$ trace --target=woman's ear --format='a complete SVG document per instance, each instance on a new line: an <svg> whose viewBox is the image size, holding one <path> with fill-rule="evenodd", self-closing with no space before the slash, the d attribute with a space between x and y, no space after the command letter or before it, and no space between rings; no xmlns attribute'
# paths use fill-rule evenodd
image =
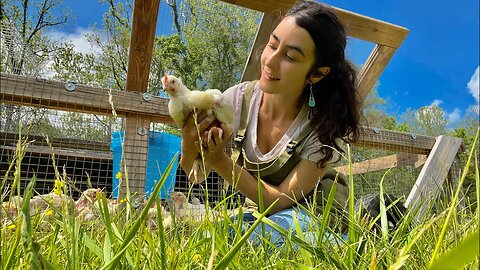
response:
<svg viewBox="0 0 480 270"><path fill-rule="evenodd" d="M321 80L324 77L330 72L330 67L321 67L319 68L318 68L317 72L312 73L309 78L311 83L314 84Z"/></svg>

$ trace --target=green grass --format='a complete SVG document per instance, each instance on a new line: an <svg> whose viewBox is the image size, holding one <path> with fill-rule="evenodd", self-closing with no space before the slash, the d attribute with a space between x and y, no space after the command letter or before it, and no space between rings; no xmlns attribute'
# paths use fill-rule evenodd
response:
<svg viewBox="0 0 480 270"><path fill-rule="evenodd" d="M312 215L311 233L316 241L312 241L299 227L298 222L294 222L292 231L278 229L286 238L285 248L278 248L266 242L259 245L252 244L247 239L255 226L278 226L265 217L271 207L267 205L261 207L263 211L254 213L259 219L250 229L243 233L239 230L241 224L230 220L226 206L231 197L225 198L215 206L216 215L213 221L207 220L200 222L176 222L172 228L166 230L161 226L155 230L145 223L147 211L153 203L173 163L158 182L143 211L137 214L132 208L116 216L109 215L105 196L99 197L101 218L94 222L84 223L67 207L53 210L55 214L48 218L44 215L29 216L28 203L18 210L18 217L12 220L4 219L0 225L0 269L297 269L478 269L479 207L461 209L459 190L455 191L448 202L435 205L437 209L420 222L415 221L413 212L408 212L395 232L386 230L386 212L389 206L381 208L381 230L375 233L371 229L375 220L365 222L353 211L353 198L349 203L348 239L344 240L325 224L329 223L333 197L332 192L326 202L323 216ZM0 184L2 199L10 200L19 193L20 183L16 180L7 188L6 181L8 175L19 177L21 162L28 141L20 141L11 168ZM480 194L478 164L473 146L468 162L475 162L476 185L477 199ZM35 178L32 179L22 196L27 200L34 195ZM236 235L229 236L228 231L229 226L237 229ZM313 214L315 205L305 210ZM356 190L351 190L352 198ZM465 169L461 182L466 174Z"/></svg>

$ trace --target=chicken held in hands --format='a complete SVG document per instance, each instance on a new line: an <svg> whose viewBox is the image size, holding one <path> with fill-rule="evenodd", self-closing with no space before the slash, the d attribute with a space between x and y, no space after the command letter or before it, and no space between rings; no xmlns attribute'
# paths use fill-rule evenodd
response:
<svg viewBox="0 0 480 270"><path fill-rule="evenodd" d="M222 123L230 130L232 129L233 117L233 106L227 101L219 90L215 89L211 89L203 91L194 90L192 91L187 88L180 79L172 75L165 75L162 80L163 88L170 96L170 100L168 104L169 113L175 122L179 127L183 127L186 118L193 109L206 110L208 115L214 114L218 121ZM205 174L204 167L201 156L198 156L194 162L191 170L188 174L189 180L194 183L202 183L205 179ZM220 137L223 136L221 129Z"/></svg>

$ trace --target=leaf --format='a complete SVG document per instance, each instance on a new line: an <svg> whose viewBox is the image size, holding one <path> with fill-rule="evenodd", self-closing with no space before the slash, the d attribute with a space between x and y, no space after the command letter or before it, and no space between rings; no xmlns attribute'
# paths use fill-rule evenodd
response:
<svg viewBox="0 0 480 270"><path fill-rule="evenodd" d="M466 237L455 247L451 249L446 253L441 256L428 270L452 270L463 269L465 265L471 262L478 256L479 252L479 246L478 242L479 236L479 230L478 228L473 232Z"/></svg>
<svg viewBox="0 0 480 270"><path fill-rule="evenodd" d="M260 223L262 220L273 207L279 199L277 199L261 214L257 217L257 219L241 238L232 248L220 261L219 264L213 269L226 269L228 265L244 243L246 242L249 237Z"/></svg>

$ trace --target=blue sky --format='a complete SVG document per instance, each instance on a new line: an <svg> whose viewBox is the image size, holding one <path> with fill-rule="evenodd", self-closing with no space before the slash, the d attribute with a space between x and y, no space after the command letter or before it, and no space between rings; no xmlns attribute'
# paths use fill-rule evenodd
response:
<svg viewBox="0 0 480 270"><path fill-rule="evenodd" d="M461 118L469 108L478 105L479 47L479 0L440 0L418 1L406 0L402 1L386 0L355 1L337 0L327 0L327 4L408 28L410 32L386 68L379 80L380 84L378 90L380 96L388 101L387 112L398 116L408 108L416 109L434 104L439 105L446 113L453 124ZM79 51L87 51L91 49L82 37L93 23L100 25L103 14L107 9L106 4L101 4L96 0L64 0L63 6L72 8L72 17L77 17L70 26L58 30L58 34L63 35L74 43ZM352 39L349 43L347 54L355 64L362 64L368 56L374 44ZM161 11L168 9L163 1L158 19L157 33L169 32L170 16Z"/></svg>

